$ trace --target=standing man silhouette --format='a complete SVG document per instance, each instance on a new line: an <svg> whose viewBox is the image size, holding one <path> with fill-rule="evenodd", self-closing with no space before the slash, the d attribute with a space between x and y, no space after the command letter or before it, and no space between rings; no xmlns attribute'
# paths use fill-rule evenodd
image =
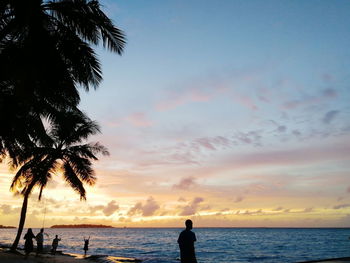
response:
<svg viewBox="0 0 350 263"><path fill-rule="evenodd" d="M37 235L36 235L37 247L36 256L38 256L38 254L43 252L43 248L44 236L44 230L43 227Z"/></svg>
<svg viewBox="0 0 350 263"><path fill-rule="evenodd" d="M196 241L196 237L194 232L190 231L193 227L193 222L189 219L185 221L186 229L181 232L178 239L179 247L180 249L181 263L197 263L196 257L195 254L194 242Z"/></svg>

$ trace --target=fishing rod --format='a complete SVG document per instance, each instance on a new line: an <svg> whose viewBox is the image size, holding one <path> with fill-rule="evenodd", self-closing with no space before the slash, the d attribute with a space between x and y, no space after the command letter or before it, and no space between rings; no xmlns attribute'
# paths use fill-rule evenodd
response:
<svg viewBox="0 0 350 263"><path fill-rule="evenodd" d="M44 198L43 202L44 200L44 213L42 225L42 229L44 229L46 216L46 202ZM48 238L49 236L45 231L44 233Z"/></svg>

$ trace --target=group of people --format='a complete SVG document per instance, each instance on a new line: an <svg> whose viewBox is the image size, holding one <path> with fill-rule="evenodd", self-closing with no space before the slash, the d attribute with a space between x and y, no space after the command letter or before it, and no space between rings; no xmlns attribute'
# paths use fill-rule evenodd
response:
<svg viewBox="0 0 350 263"><path fill-rule="evenodd" d="M35 236L31 228L29 228L27 232L24 236L25 242L24 248L25 252L25 258L27 258L30 253L34 251L34 248L33 239L35 239L37 243L36 255L37 255L43 252L44 234L44 229L42 228L39 233ZM57 251L58 244L61 239L56 235L52 242L52 247L51 252L54 256L56 253L56 249ZM86 240L84 236L84 253L86 256L86 253L88 249L90 237L90 235L88 239L87 238ZM48 236L46 233L45 234Z"/></svg>
<svg viewBox="0 0 350 263"><path fill-rule="evenodd" d="M181 232L177 241L179 245L180 251L181 263L197 263L195 253L194 242L196 242L196 238L195 233L191 231L193 227L193 222L189 219L185 221L186 229ZM34 250L33 243L33 239L36 239L37 243L37 249L36 254L42 253L43 251L44 233L44 229L41 229L39 233L35 237L30 227L24 237L25 241L25 253L26 257ZM60 239L57 234L53 240L52 245L52 251L51 249L52 254L55 254L58 246L58 242L62 239ZM89 244L90 236L86 240L84 236L84 254L85 256L88 249Z"/></svg>

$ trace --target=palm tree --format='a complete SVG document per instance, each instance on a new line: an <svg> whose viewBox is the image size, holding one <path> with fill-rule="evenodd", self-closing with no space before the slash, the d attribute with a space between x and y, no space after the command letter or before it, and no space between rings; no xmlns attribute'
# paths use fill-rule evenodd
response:
<svg viewBox="0 0 350 263"><path fill-rule="evenodd" d="M98 160L96 154L101 153L104 155L108 155L107 149L99 143L83 143L88 137L99 132L99 128L97 124L89 119L80 112L76 111L68 111L58 114L54 119L49 121L49 127L47 130L47 135L45 139L37 140L32 143L33 148L26 148L24 152L18 156L17 163L20 167L14 177L12 182L11 189L15 191L19 191L23 198L23 202L17 235L11 249L16 250L24 226L29 196L35 188L39 188L39 200L40 200L44 189L57 170L63 171L63 179L79 194L81 199L86 200L86 192L84 188L84 183L91 185L95 184L96 179L91 161Z"/></svg>
<svg viewBox="0 0 350 263"><path fill-rule="evenodd" d="M97 88L102 78L101 67L92 46L102 43L105 48L118 54L122 54L125 43L125 36L102 11L99 2L95 0L57 0L53 1L33 0L0 0L0 113L6 112L8 114L0 114L0 157L9 154L12 158L16 158L16 153L18 149L29 143L31 137L36 137L43 133L43 127L41 119L49 117L62 110L73 108L77 106L80 98L77 87L81 87L88 91L91 87Z"/></svg>

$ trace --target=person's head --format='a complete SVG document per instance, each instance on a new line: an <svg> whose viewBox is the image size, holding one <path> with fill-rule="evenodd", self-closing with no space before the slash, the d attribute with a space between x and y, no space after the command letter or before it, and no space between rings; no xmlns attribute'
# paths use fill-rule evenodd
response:
<svg viewBox="0 0 350 263"><path fill-rule="evenodd" d="M40 231L42 234L44 231L43 227Z"/></svg>
<svg viewBox="0 0 350 263"><path fill-rule="evenodd" d="M185 223L186 229L191 230L193 227L193 222L189 219L185 221Z"/></svg>
<svg viewBox="0 0 350 263"><path fill-rule="evenodd" d="M29 234L33 234L31 227L30 229L29 227L27 233Z"/></svg>
<svg viewBox="0 0 350 263"><path fill-rule="evenodd" d="M58 235L56 235L56 238L58 238Z"/></svg>

